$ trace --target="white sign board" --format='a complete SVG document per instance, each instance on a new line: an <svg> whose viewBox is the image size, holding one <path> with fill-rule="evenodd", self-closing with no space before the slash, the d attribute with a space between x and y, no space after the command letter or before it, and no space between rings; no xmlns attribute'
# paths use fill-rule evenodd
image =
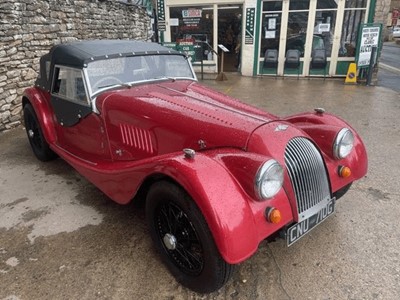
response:
<svg viewBox="0 0 400 300"><path fill-rule="evenodd" d="M229 51L224 45L220 44L218 44L218 47L224 52L229 52Z"/></svg>
<svg viewBox="0 0 400 300"><path fill-rule="evenodd" d="M275 35L275 31L265 31L265 39L275 39L276 33Z"/></svg>
<svg viewBox="0 0 400 300"><path fill-rule="evenodd" d="M322 23L318 25L318 33L329 32L330 32L330 23Z"/></svg>
<svg viewBox="0 0 400 300"><path fill-rule="evenodd" d="M373 47L377 47L379 46L380 34L380 28L381 27L378 26L374 27L366 27L362 29L362 31L360 43L360 48L357 65L358 67L365 66L369 66L371 57L372 49Z"/></svg>
<svg viewBox="0 0 400 300"><path fill-rule="evenodd" d="M179 26L179 19L177 18L170 18L169 25L172 26Z"/></svg>

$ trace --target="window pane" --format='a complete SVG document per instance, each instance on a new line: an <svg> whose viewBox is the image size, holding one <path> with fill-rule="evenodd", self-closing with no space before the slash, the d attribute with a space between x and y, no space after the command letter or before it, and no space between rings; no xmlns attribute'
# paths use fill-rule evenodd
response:
<svg viewBox="0 0 400 300"><path fill-rule="evenodd" d="M211 45L213 45L213 7L194 7L190 8L186 7L170 7L170 18L178 21L177 26L171 26L171 42L177 42L178 40L187 39L199 40L207 42Z"/></svg>
<svg viewBox="0 0 400 300"><path fill-rule="evenodd" d="M81 71L69 68L56 68L55 73L55 79L53 89L53 93L60 97L79 102L87 104L86 94Z"/></svg>
<svg viewBox="0 0 400 300"><path fill-rule="evenodd" d="M337 4L338 0L318 0L317 3L317 9L322 9L337 8Z"/></svg>
<svg viewBox="0 0 400 300"><path fill-rule="evenodd" d="M289 6L289 10L308 10L309 8L309 6L310 0L291 0Z"/></svg>
<svg viewBox="0 0 400 300"><path fill-rule="evenodd" d="M346 10L344 16L344 20L341 38L341 42L339 52L339 56L346 57L355 57L355 52L357 40L358 30L360 24L364 19L365 14L365 10Z"/></svg>
<svg viewBox="0 0 400 300"><path fill-rule="evenodd" d="M347 0L345 3L345 7L348 8L366 8L367 4L367 0Z"/></svg>
<svg viewBox="0 0 400 300"><path fill-rule="evenodd" d="M336 16L337 10L323 11L317 11L316 14L315 24L314 28L313 49L322 49L322 48L326 50L326 54L329 58L331 55L332 46L333 40L333 34L335 26L336 20Z"/></svg>
<svg viewBox="0 0 400 300"><path fill-rule="evenodd" d="M260 57L264 57L265 53L267 49L279 49L280 32L281 22L281 13L275 13L271 13L263 14L263 21L261 42L261 46Z"/></svg>
<svg viewBox="0 0 400 300"><path fill-rule="evenodd" d="M289 50L299 50L302 58L304 55L304 48L307 28L308 22L308 12L293 12L289 14L289 19L287 35L286 51Z"/></svg>
<svg viewBox="0 0 400 300"><path fill-rule="evenodd" d="M265 1L267 2L263 2L263 11L281 11L282 9L282 1Z"/></svg>

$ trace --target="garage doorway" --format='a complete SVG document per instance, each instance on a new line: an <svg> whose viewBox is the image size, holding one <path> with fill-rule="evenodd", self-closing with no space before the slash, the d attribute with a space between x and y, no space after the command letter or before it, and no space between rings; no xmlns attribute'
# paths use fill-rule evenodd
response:
<svg viewBox="0 0 400 300"><path fill-rule="evenodd" d="M224 72L233 72L240 71L241 46L242 28L242 5L218 5L218 43L223 45L230 51L224 54ZM221 59L219 59L219 70L221 70ZM218 53L222 55L222 50L218 48Z"/></svg>

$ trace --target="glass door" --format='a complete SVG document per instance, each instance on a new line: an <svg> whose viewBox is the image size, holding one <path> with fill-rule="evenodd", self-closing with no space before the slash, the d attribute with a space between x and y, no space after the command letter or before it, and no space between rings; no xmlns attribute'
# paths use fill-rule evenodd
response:
<svg viewBox="0 0 400 300"><path fill-rule="evenodd" d="M311 42L308 39L307 33L309 21L309 10L310 0L305 0L301 1L290 1L286 34L285 61L284 66L284 74L302 74L303 72L304 61L306 45Z"/></svg>
<svg viewBox="0 0 400 300"><path fill-rule="evenodd" d="M261 24L260 56L259 65L259 74L274 74L282 76L291 75L325 75L329 70L329 64L331 55L333 50L334 34L337 16L338 0L284 0L278 1L264 0L262 8L263 8ZM326 68L316 70L312 70L311 60L316 49L324 51L327 62ZM265 55L268 49L275 49L278 54L277 64L265 63Z"/></svg>
<svg viewBox="0 0 400 300"><path fill-rule="evenodd" d="M226 4L222 5L218 5L218 44L222 44L230 51L225 53L224 54L224 63L223 70L226 72L235 72L240 68L241 48L242 24L242 5L233 5ZM218 47L219 57L222 55L222 50ZM222 62L221 58L218 63L221 64ZM221 66L219 65L219 70L221 70Z"/></svg>
<svg viewBox="0 0 400 300"><path fill-rule="evenodd" d="M279 50L281 46L282 18L282 10L283 6L282 1L267 1L263 2L262 24L261 33L261 40L260 57L262 58L259 71L262 74L277 74L278 66L278 62Z"/></svg>

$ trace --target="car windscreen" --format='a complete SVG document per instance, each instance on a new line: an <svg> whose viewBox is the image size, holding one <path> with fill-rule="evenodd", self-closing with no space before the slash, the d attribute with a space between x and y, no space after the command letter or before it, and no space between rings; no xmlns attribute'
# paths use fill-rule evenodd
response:
<svg viewBox="0 0 400 300"><path fill-rule="evenodd" d="M115 86L132 84L139 82L157 80L164 78L185 79L195 79L192 69L186 57L179 55L145 55L141 56L136 56L112 58L90 62L87 67L87 75L92 95L102 90Z"/></svg>

